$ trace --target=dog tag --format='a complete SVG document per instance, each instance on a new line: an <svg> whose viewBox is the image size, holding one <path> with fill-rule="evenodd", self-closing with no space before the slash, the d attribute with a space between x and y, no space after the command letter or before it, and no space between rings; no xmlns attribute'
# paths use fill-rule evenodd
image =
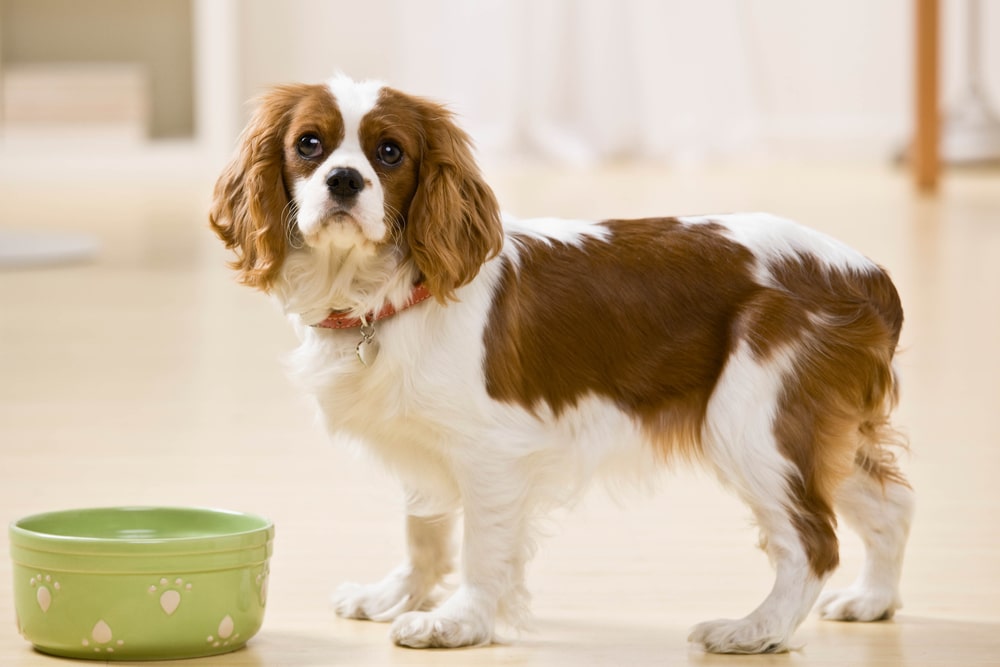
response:
<svg viewBox="0 0 1000 667"><path fill-rule="evenodd" d="M380 346L379 342L375 338L375 330L373 324L364 323L360 330L362 339L358 344L356 348L356 355L360 362L366 367L370 366L375 360L379 354Z"/></svg>
<svg viewBox="0 0 1000 667"><path fill-rule="evenodd" d="M356 354L361 363L366 367L370 366L378 356L380 346L378 342L373 339L364 339L356 346Z"/></svg>

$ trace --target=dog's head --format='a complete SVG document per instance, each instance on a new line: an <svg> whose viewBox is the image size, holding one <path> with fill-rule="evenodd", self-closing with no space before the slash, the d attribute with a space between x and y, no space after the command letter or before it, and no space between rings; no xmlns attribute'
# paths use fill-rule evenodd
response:
<svg viewBox="0 0 1000 667"><path fill-rule="evenodd" d="M393 249L403 261L413 261L432 294L444 301L476 275L485 260L499 251L502 241L499 209L472 156L468 136L455 124L449 111L439 105L372 82L356 82L339 75L325 84L282 86L266 94L240 138L237 153L216 184L210 216L211 227L237 255L233 264L243 283L267 291L271 288L291 247L339 250L361 256Z"/></svg>

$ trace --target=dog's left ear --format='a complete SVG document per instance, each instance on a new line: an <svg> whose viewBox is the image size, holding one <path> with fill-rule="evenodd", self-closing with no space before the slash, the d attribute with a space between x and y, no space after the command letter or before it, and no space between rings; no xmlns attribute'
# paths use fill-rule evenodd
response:
<svg viewBox="0 0 1000 667"><path fill-rule="evenodd" d="M409 247L431 293L442 303L453 297L455 290L474 279L485 261L499 253L504 241L499 206L492 190L485 182L473 157L470 139L455 123L450 112L442 106L423 100L415 100L422 117L424 142L419 173L419 185L410 206L406 230Z"/></svg>

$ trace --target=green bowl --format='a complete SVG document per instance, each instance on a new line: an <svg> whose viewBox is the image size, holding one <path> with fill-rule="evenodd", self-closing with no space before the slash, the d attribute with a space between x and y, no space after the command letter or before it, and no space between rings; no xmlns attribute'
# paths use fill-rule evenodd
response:
<svg viewBox="0 0 1000 667"><path fill-rule="evenodd" d="M263 620L274 529L271 521L252 515L217 510L184 508L123 507L72 510L35 515L14 522L9 529L13 565L15 606L20 633L42 652L65 657L113 660L179 659L220 654L242 647L259 629Z"/></svg>

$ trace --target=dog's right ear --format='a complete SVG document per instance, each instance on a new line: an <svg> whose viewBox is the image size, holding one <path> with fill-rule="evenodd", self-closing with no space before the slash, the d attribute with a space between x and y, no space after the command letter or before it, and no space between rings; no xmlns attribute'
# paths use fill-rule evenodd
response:
<svg viewBox="0 0 1000 667"><path fill-rule="evenodd" d="M285 136L293 108L308 90L308 86L293 85L276 88L265 95L239 139L236 155L223 171L215 186L209 217L210 226L237 256L230 265L239 273L240 283L268 291L279 271L287 251L290 219L289 198L283 177L283 157Z"/></svg>

